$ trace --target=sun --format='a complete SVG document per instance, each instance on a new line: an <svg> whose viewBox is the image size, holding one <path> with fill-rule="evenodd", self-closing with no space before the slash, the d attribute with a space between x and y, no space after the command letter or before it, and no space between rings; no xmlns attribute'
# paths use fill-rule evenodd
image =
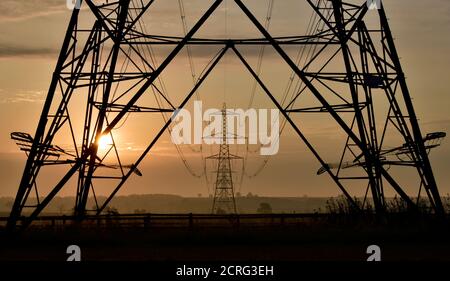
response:
<svg viewBox="0 0 450 281"><path fill-rule="evenodd" d="M113 141L110 134L105 135L101 136L98 142L98 146L100 150L107 150L113 145Z"/></svg>

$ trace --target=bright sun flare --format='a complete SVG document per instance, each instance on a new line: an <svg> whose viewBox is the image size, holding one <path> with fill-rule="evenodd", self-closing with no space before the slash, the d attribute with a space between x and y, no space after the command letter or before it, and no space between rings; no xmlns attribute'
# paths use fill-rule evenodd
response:
<svg viewBox="0 0 450 281"><path fill-rule="evenodd" d="M98 145L100 150L106 150L110 148L110 147L113 143L111 136L109 134L107 135L103 135L100 139Z"/></svg>

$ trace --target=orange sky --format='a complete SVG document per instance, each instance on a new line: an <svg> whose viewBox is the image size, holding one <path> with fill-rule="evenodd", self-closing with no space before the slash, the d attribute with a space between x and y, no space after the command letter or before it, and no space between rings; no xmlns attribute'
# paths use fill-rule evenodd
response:
<svg viewBox="0 0 450 281"><path fill-rule="evenodd" d="M9 132L18 131L34 133L68 20L71 12L65 8L65 0L29 0L25 1L1 0L0 5L0 125L0 196L13 196L20 180L25 158L9 138ZM450 126L448 87L446 83L450 75L450 35L450 2L445 0L420 1L416 0L392 0L384 2L410 89L423 132L446 131ZM277 196L333 196L339 193L328 177L315 175L319 165L291 130L287 128L280 142L280 153L271 158L266 168L257 178L245 180L240 192ZM145 177L135 178L122 190L120 194L147 193L169 193L191 196L210 193L202 180L193 177L185 170L166 134L141 167ZM249 75L233 56L227 56L200 91L201 97L207 105L220 108L224 100L233 107L246 107L252 85ZM227 1L199 34L203 36L258 37L253 28L232 5L234 1ZM271 29L275 34L282 35L303 33L305 20L309 19L310 10L304 10L298 1L276 0ZM158 34L181 35L181 27L176 0L155 1L154 17L148 23ZM145 146L148 131L154 130L161 124L159 119L150 125L137 117L136 122L126 132L116 135L127 154L133 155ZM188 71L188 60L183 52L174 65L163 74L169 93L185 92L191 84L189 75L179 75ZM450 164L450 148L445 141L443 146L431 155L435 173L442 194L450 193L450 176L446 169ZM264 61L263 74L275 89L281 89L286 82L289 73L274 53L268 51ZM327 123L317 126L322 120L312 120L304 128L318 145L323 147L326 153L333 153L334 132ZM206 6L200 1L185 1L188 24L192 24ZM198 49L192 52L201 58L196 60L196 67L199 72L218 49ZM247 1L251 9L261 18L265 15L267 1ZM187 148L185 152L194 169L200 172L202 164L199 155ZM249 173L257 169L263 159L255 157L249 162ZM253 65L256 61L257 49L244 50ZM256 100L258 107L270 107L267 98L261 97ZM73 195L72 190L62 190L61 195ZM211 151L206 147L205 154Z"/></svg>

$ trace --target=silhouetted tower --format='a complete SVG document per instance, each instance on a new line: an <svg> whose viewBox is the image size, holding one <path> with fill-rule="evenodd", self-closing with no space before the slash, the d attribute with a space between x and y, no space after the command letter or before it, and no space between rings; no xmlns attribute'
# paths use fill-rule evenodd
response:
<svg viewBox="0 0 450 281"><path fill-rule="evenodd" d="M205 159L213 159L217 160L217 166L216 179L214 187L214 194L212 208L212 213L214 214L223 211L230 213L237 213L234 191L232 164L231 166L232 160L242 159L243 158L230 153L229 141L231 138L235 139L235 136L230 136L227 129L227 111L225 103L221 111L222 125L222 129L220 137L219 153L208 157Z"/></svg>
<svg viewBox="0 0 450 281"><path fill-rule="evenodd" d="M371 201L376 212L383 213L386 207L385 196L386 189L401 197L411 210L418 210L417 201L425 194L435 213L444 214L444 209L428 155L429 150L437 146L433 143L446 135L441 132L422 134L384 7L370 11L366 0L343 1L339 0L298 0L300 4L308 6L312 12L311 22L304 33L276 34L268 29L242 0L228 1L251 26L255 32L246 39L240 35L227 34L226 38L204 37L198 32L220 8L224 0L198 1L204 8L202 14L188 27L182 14L184 28L180 28L178 36L147 28L149 21L152 26L166 26L167 16L158 23L153 22L153 14L161 1L145 0L83 0L81 8L73 11L38 124L34 135L18 132L12 133L12 137L28 156L8 222L8 227L13 229L18 225L24 228L36 219L62 189L73 192L75 215L81 220L88 214L100 214L132 176L141 176L138 167L171 125L173 118L191 99L227 53L234 54L248 72L262 94L269 99L317 161L318 173L327 175L354 208L361 209L368 205L355 203L354 196L364 196L364 203ZM188 48L206 48L217 50L199 76L195 76L195 85L185 93L177 91L175 100L168 97L161 75L182 51L188 51L188 57L205 52L190 52ZM124 154L116 143L118 134L130 135L136 121L133 115L139 115L146 120L138 124L152 124L164 114L164 124L153 136L130 164L124 164L120 157ZM274 53L271 66L278 62L293 74L260 75L262 63L254 67L245 55L250 46L269 49ZM318 123L305 124L319 118L333 128L333 145L340 145L342 152L317 142L304 127L316 127ZM285 93L269 83L284 78L297 84ZM219 181L231 199L230 174L226 172L220 174ZM153 49L158 47L163 50L156 60ZM103 201L96 197L98 189L107 197ZM92 197L95 207L89 211L87 204ZM229 171L226 157L223 166L219 171ZM305 118L308 114L318 118Z"/></svg>

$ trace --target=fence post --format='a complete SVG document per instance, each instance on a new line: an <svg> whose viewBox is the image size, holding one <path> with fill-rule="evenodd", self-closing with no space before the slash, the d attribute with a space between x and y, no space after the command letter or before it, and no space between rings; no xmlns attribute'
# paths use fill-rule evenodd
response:
<svg viewBox="0 0 450 281"><path fill-rule="evenodd" d="M151 220L151 216L149 213L148 215L144 217L144 228L146 229L150 227Z"/></svg>
<svg viewBox="0 0 450 281"><path fill-rule="evenodd" d="M191 213L189 213L189 228L192 229L193 227L193 214Z"/></svg>

